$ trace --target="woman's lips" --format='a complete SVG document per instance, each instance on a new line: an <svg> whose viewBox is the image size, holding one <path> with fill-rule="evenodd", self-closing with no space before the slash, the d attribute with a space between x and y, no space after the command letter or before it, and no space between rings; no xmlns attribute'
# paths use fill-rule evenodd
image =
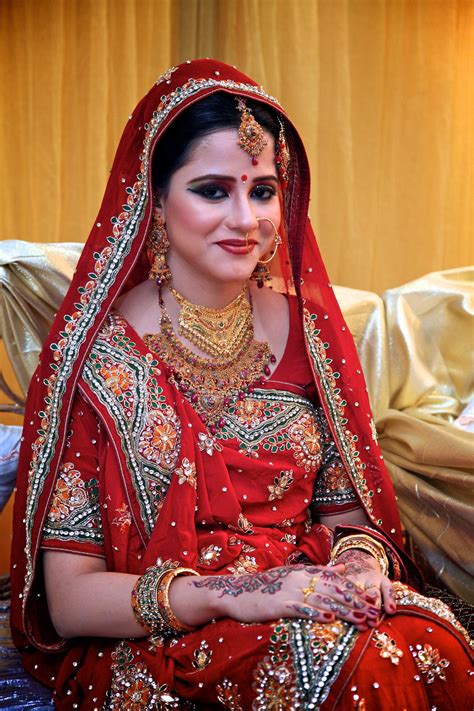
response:
<svg viewBox="0 0 474 711"><path fill-rule="evenodd" d="M217 245L227 252L233 254L239 255L243 255L248 254L252 252L256 242L252 240L247 241L239 240L224 240L216 243Z"/></svg>

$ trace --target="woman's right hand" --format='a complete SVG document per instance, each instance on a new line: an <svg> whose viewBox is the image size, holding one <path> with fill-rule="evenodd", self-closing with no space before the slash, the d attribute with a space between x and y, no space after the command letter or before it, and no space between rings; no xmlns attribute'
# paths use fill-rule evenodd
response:
<svg viewBox="0 0 474 711"><path fill-rule="evenodd" d="M228 617L245 623L260 622L293 617L304 618L327 623L338 618L354 624L360 631L374 625L379 613L373 606L373 599L344 576L344 564L330 567L306 565L284 566L253 574L177 578L170 587L170 604L177 618L190 625L204 624L213 618Z"/></svg>

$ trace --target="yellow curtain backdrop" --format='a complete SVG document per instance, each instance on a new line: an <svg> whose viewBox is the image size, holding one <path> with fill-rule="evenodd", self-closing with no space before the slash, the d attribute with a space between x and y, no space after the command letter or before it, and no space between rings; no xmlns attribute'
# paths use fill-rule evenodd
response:
<svg viewBox="0 0 474 711"><path fill-rule="evenodd" d="M474 228L474 0L1 0L0 5L0 239L14 238L36 242L84 242L95 218L119 136L134 105L164 69L189 57L212 56L240 67L280 99L301 131L312 166L312 200L310 211L333 282L380 293L432 271L471 264ZM6 570L11 509L0 520L0 572ZM14 415L2 421L18 421Z"/></svg>
<svg viewBox="0 0 474 711"><path fill-rule="evenodd" d="M465 265L472 261L474 191L474 0L2 0L0 7L0 90L2 118L0 132L0 178L3 192L0 237L45 242L85 240L97 210L118 139L130 110L165 67L189 57L213 56L239 66L281 99L300 129L310 156L313 179L311 214L334 283L381 292L430 271Z"/></svg>

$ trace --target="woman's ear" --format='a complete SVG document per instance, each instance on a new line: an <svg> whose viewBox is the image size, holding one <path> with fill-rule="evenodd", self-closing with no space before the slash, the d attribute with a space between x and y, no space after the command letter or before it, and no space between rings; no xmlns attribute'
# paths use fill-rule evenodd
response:
<svg viewBox="0 0 474 711"><path fill-rule="evenodd" d="M153 197L153 201L154 209L161 219L164 224L165 221L165 217L164 202L163 195L159 193L155 193Z"/></svg>

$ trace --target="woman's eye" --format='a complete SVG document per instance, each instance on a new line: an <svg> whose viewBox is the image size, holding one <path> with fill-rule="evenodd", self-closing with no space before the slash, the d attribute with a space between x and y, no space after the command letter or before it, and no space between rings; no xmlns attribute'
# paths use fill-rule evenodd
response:
<svg viewBox="0 0 474 711"><path fill-rule="evenodd" d="M217 200L221 199L227 195L226 191L222 187L215 185L206 185L190 189L195 193L207 199L212 200Z"/></svg>
<svg viewBox="0 0 474 711"><path fill-rule="evenodd" d="M267 185L258 185L252 189L252 197L256 198L260 200L268 200L276 195L276 191L274 187Z"/></svg>

